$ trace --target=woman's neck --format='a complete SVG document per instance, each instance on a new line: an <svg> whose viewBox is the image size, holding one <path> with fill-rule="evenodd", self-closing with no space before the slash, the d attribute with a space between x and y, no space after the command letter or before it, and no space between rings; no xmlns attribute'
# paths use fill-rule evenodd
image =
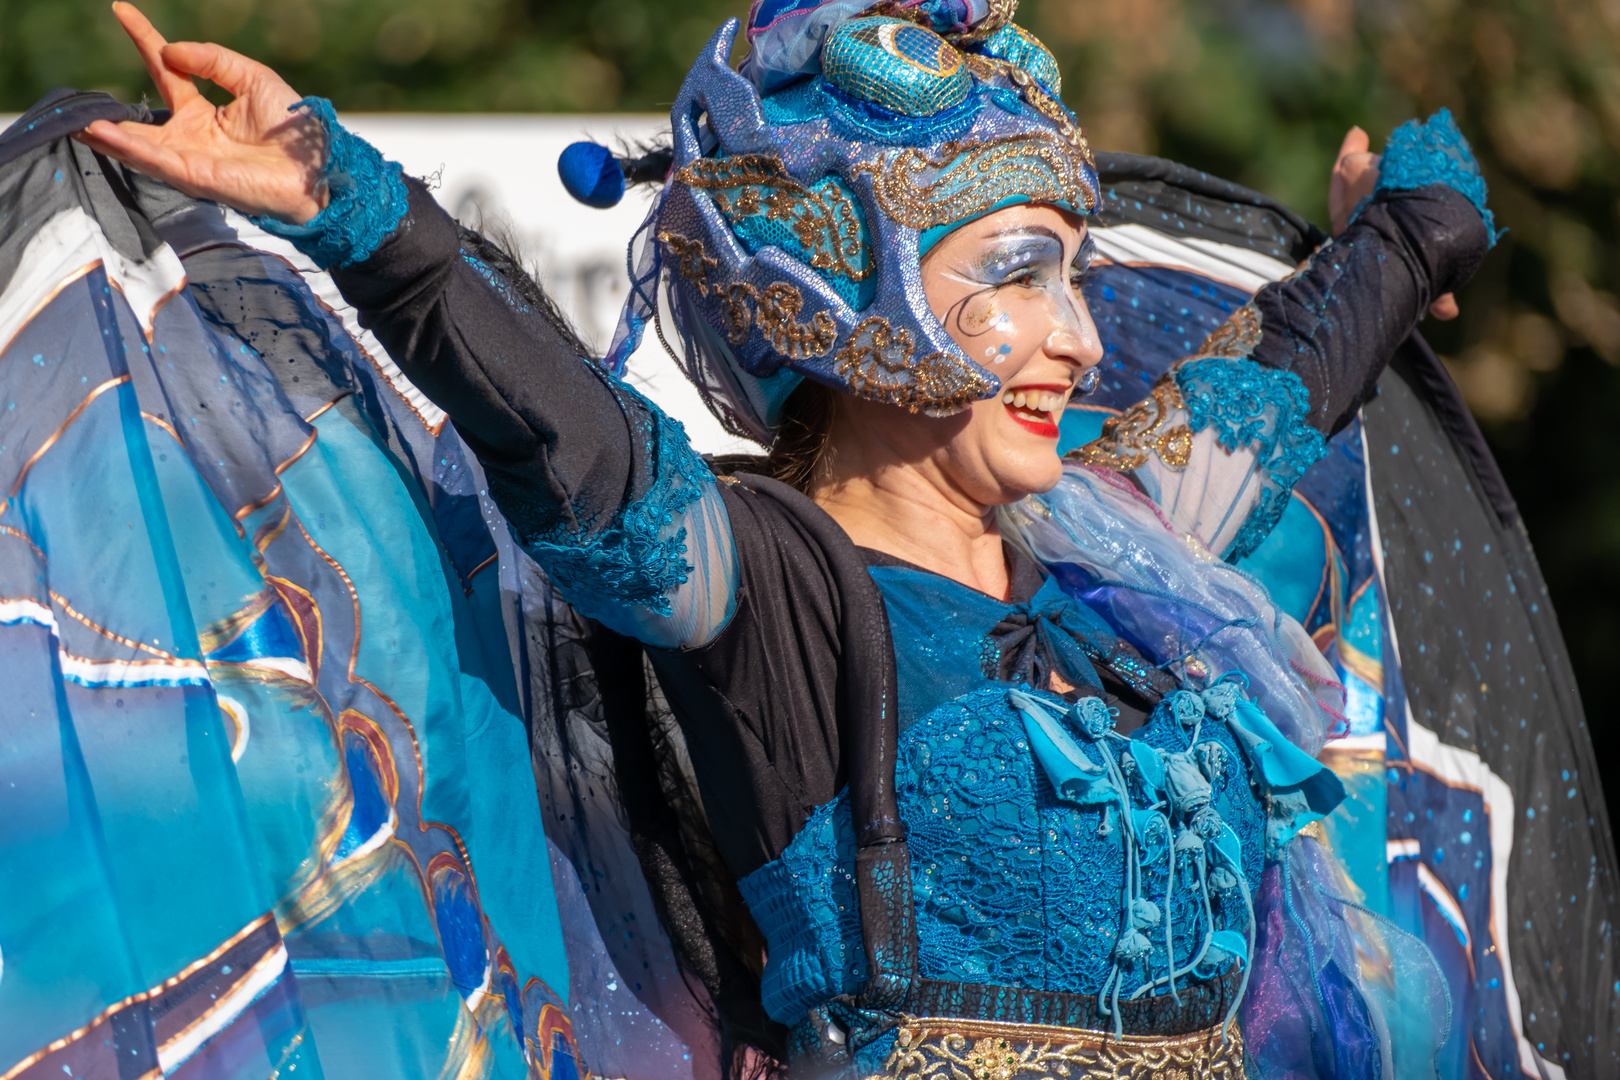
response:
<svg viewBox="0 0 1620 1080"><path fill-rule="evenodd" d="M867 473L830 477L815 490L812 497L848 533L856 545L884 552L987 594L1006 600L1010 595L1010 579L994 511L945 488L940 478L926 475L927 467L899 464Z"/></svg>

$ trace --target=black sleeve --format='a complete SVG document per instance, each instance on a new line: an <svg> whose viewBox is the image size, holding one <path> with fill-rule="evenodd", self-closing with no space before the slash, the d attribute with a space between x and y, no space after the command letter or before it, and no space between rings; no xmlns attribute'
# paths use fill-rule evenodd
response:
<svg viewBox="0 0 1620 1080"><path fill-rule="evenodd" d="M746 484L722 483L721 488L737 549L740 579L734 616L713 642L694 650L647 650L660 685L682 726L705 810L722 859L739 879L778 856L816 807L834 798L847 780L841 756L841 642L842 588L827 553L798 514L785 510L780 500L753 489L750 476ZM855 646L866 655L889 655L887 621L873 640Z"/></svg>
<svg viewBox="0 0 1620 1080"><path fill-rule="evenodd" d="M1380 192L1341 235L1319 251L1303 272L1260 289L1253 300L1261 315L1263 336L1252 357L1260 364L1296 373L1310 392L1310 424L1329 436L1344 427L1371 395L1378 378L1399 345L1409 337L1434 299L1463 286L1475 272L1489 247L1489 235L1479 211L1468 198L1446 185L1435 184L1414 191Z"/></svg>
<svg viewBox="0 0 1620 1080"><path fill-rule="evenodd" d="M583 350L538 294L527 297L484 257L418 181L407 178L409 209L394 232L368 260L331 272L335 283L412 383L447 412L486 470L490 491L521 541L556 535L589 536L611 525L616 508L641 495L652 479L637 431L646 431L646 404L583 355Z"/></svg>
<svg viewBox="0 0 1620 1080"><path fill-rule="evenodd" d="M697 783L719 853L738 879L778 857L814 809L832 800L848 784L858 844L879 843L902 834L891 785L881 790L872 771L852 768L851 761L892 761L898 708L893 648L885 605L863 557L843 529L810 498L784 484L758 475L726 478L720 488L733 529L741 575L735 615L715 640L696 650L648 650L668 702L682 725Z"/></svg>

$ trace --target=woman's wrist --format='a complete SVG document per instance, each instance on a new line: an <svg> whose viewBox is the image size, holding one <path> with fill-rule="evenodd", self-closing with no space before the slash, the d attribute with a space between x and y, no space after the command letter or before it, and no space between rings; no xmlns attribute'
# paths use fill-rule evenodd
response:
<svg viewBox="0 0 1620 1080"><path fill-rule="evenodd" d="M373 146L344 129L338 122L329 100L310 96L291 107L320 124L325 131L325 163L312 195L320 210L304 224L296 225L263 215L252 220L266 231L285 238L324 269L350 266L367 260L396 228L408 209L407 195L401 166L384 158Z"/></svg>
<svg viewBox="0 0 1620 1080"><path fill-rule="evenodd" d="M1489 246L1494 246L1500 235L1487 204L1488 191L1481 169L1468 141L1459 128L1449 110L1443 108L1425 121L1410 121L1397 128L1387 140L1379 168L1379 179L1374 193L1413 191L1436 184L1444 185L1464 196L1480 214L1486 229Z"/></svg>

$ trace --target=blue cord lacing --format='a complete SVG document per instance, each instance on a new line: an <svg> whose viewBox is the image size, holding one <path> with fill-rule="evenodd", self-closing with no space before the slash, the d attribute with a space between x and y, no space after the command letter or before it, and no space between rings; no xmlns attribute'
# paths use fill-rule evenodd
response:
<svg viewBox="0 0 1620 1080"><path fill-rule="evenodd" d="M1167 983L1172 999L1181 1002L1176 980L1190 974L1213 975L1199 969L1214 953L1216 963L1239 962L1243 980L1222 1024L1231 1022L1247 988L1249 957L1256 930L1253 905L1240 861L1241 842L1212 805L1212 786L1190 752L1167 754L1114 731L1115 713L1096 698L1083 698L1065 713L1066 726L1056 723L1056 704L1016 688L1007 692L1007 701L1025 717L1032 748L1059 790L1076 791L1073 774L1097 771L1087 754L1068 734L1073 730L1102 758L1106 783L1085 786L1085 797L1112 797L1107 820L1112 822L1117 807L1125 865L1120 928L1109 973L1098 994L1102 1014L1111 1018L1115 1038L1123 1038L1123 1015L1119 1004L1127 974L1145 967L1152 947L1146 932L1164 922L1167 974L1143 982L1127 1000L1134 1000ZM1204 929L1198 949L1186 965L1177 965L1171 922L1177 860L1185 861L1196 873L1194 891L1204 914ZM1143 853L1149 849L1148 837L1160 828L1173 837L1169 852L1170 876L1162 909L1143 897ZM1210 898L1212 862L1226 887L1240 887L1246 916L1246 934L1220 928ZM1124 761L1129 760L1151 805L1134 809ZM1197 746L1204 711L1200 708L1183 720L1192 720L1189 746ZM1130 755L1123 759L1114 752L1116 745ZM1055 774L1048 762L1057 762Z"/></svg>

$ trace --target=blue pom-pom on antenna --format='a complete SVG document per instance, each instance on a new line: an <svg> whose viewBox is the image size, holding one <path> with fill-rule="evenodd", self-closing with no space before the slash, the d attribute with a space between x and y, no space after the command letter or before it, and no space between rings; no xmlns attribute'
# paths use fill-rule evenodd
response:
<svg viewBox="0 0 1620 1080"><path fill-rule="evenodd" d="M625 188L624 175L614 154L605 147L589 141L580 141L567 146L558 158L558 172L563 185L576 200L594 208L608 208L617 204L622 198Z"/></svg>

